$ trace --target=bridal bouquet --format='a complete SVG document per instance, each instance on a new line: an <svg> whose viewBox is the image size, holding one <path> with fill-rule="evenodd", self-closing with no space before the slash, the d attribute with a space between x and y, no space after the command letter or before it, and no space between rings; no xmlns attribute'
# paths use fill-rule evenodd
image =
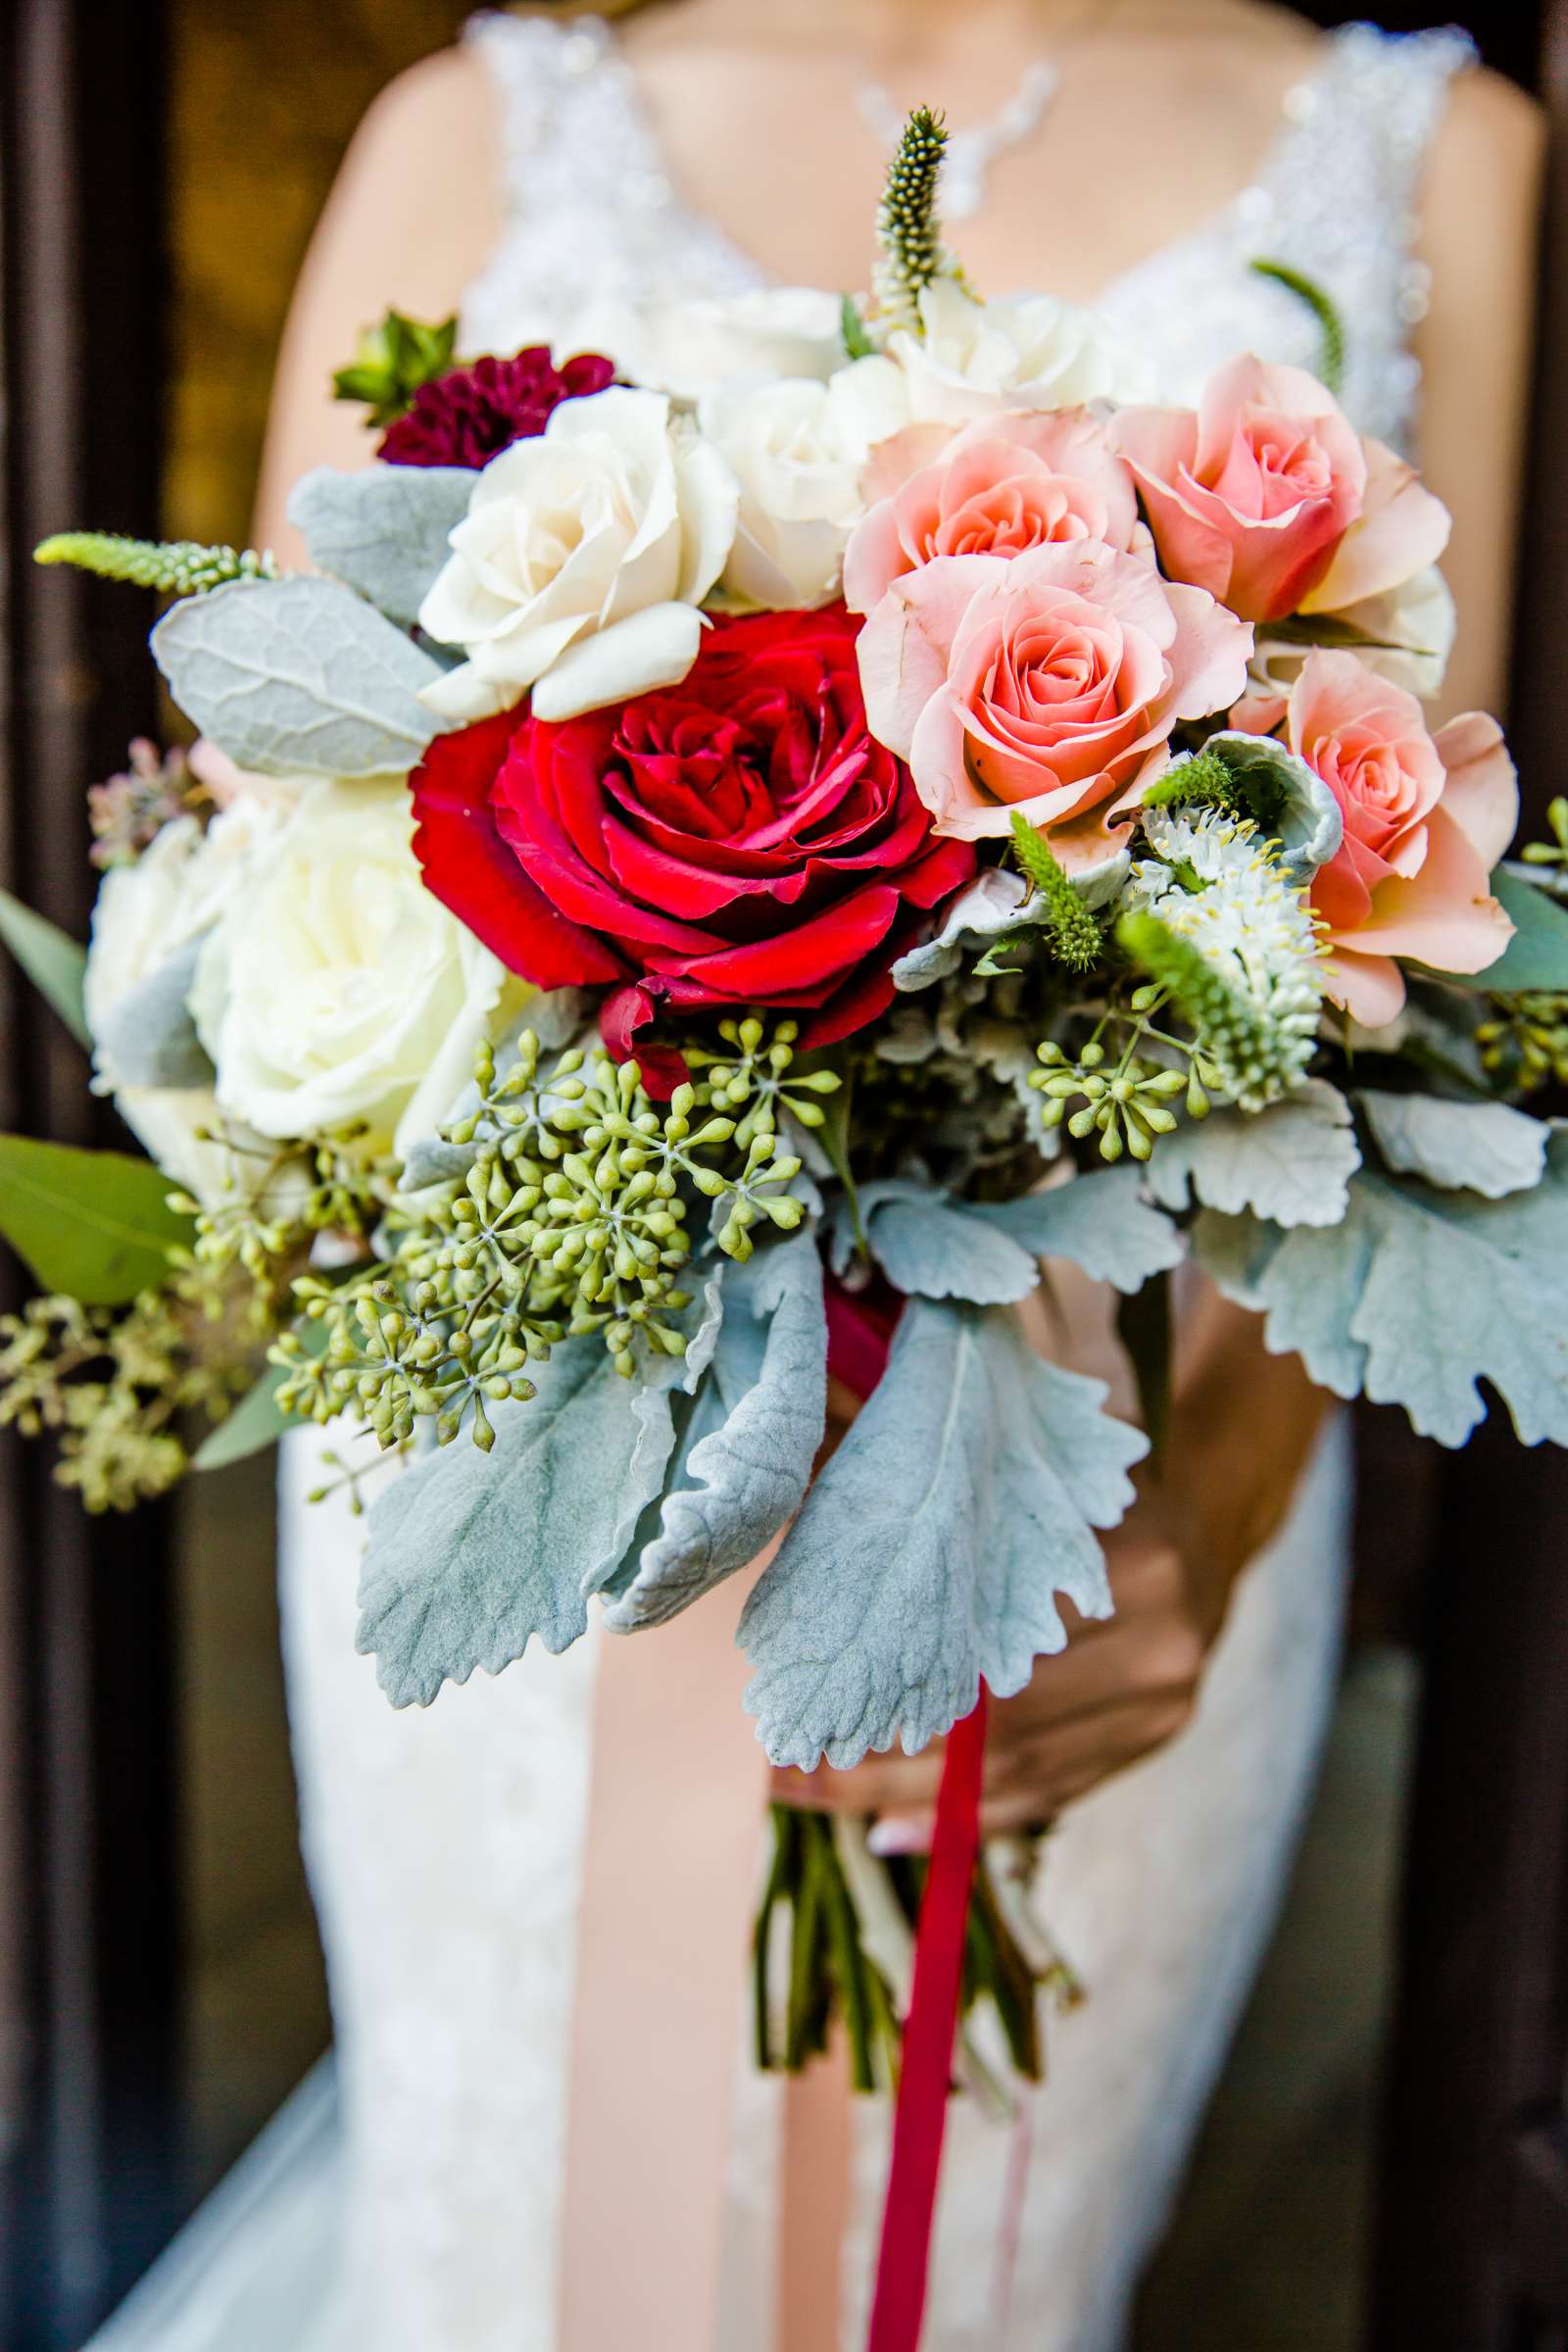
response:
<svg viewBox="0 0 1568 2352"><path fill-rule="evenodd" d="M174 593L151 644L199 744L163 760L146 745L91 801L102 885L87 957L13 903L4 932L91 1046L95 1077L156 1161L0 1141L0 1224L45 1291L0 1334L0 1416L61 1437L60 1474L94 1507L122 1507L172 1483L203 1414L202 1468L306 1420L333 1424L343 1483L385 1448L404 1457L369 1507L360 1641L396 1706L582 1636L595 1606L617 1634L654 1629L783 1538L740 1618L759 1735L778 1762L847 1766L900 1739L911 1752L1023 1683L1066 1639L1058 1604L1110 1613L1101 1547L1163 1425L1168 1283L1189 1258L1338 1396L1400 1401L1418 1430L1459 1446L1495 1389L1525 1442L1568 1441L1568 1143L1521 1101L1568 1074L1568 834L1508 865L1515 779L1492 719L1426 720L1450 633L1443 507L1390 450L1360 439L1322 381L1245 356L1218 370L1196 411L1161 405L1140 355L1050 298L980 301L937 232L941 125L918 115L892 167L868 302L781 294L628 315L612 354L456 357L452 332L390 317L339 381L380 432L374 464L303 479L291 504L315 569L286 574L266 555L69 535L39 551ZM855 1831L785 1813L758 1939L762 2058L799 2062L842 2013L862 2083L895 2068L922 1865L875 1863ZM1015 1316L1056 1259L1121 1292L1144 1427L1111 1417L1102 1386L1037 1355ZM1019 2067L1038 2069L1033 1983L1053 1969L1004 1856L975 1881L963 1989L990 1997ZM822 1461L829 1362L865 1406Z"/></svg>

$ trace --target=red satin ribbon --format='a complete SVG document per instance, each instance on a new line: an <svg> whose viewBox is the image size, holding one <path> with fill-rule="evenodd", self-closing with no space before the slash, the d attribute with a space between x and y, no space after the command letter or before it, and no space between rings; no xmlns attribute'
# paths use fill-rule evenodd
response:
<svg viewBox="0 0 1568 2352"><path fill-rule="evenodd" d="M906 2021L867 2352L917 2352L925 2305L932 2234L948 2106L970 1892L978 1846L988 1695L982 1683L976 1706L948 1736L930 1862L916 1936L910 2009ZM900 1299L847 1292L831 1280L826 1291L829 1371L864 1399L885 1370Z"/></svg>
<svg viewBox="0 0 1568 2352"><path fill-rule="evenodd" d="M932 2231L946 2121L970 1890L978 1844L987 1704L983 1684L975 1709L950 1733L944 1761L929 1872L917 1929L911 2002L905 2030L904 2058L895 2118L891 2169L884 2210L868 2352L917 2352L924 2309Z"/></svg>

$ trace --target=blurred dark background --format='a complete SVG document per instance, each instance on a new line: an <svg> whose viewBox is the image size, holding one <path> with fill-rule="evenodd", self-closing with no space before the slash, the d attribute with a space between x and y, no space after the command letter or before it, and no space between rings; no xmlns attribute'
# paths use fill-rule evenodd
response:
<svg viewBox="0 0 1568 2352"><path fill-rule="evenodd" d="M1568 2345L1568 2218L1559 2101L1565 2040L1559 1877L1568 1843L1568 1611L1557 1597L1564 1474L1496 1434L1441 1468L1375 1413L1360 1430L1391 1504L1363 1523L1359 1623L1321 1792L1283 1922L1139 2321L1136 2352L1563 2351ZM270 1463L242 1464L129 1524L88 1525L49 1482L45 1460L0 1448L0 2341L13 2352L74 2352L163 2248L309 2069L329 2038L320 1961L298 1856L276 1639ZM433 0L9 0L0 32L0 692L5 738L0 879L80 935L91 902L81 786L119 765L129 735L157 725L142 609L124 593L27 566L30 544L64 520L242 544L283 309L312 225L358 116L400 69L454 36L462 14ZM1544 306L1541 402L1512 732L1538 807L1562 778L1553 739L1568 592L1568 491L1556 423L1568 387L1556 300ZM108 1131L75 1051L0 972L0 1124L80 1140ZM1568 6L1494 8L1469 20L1490 62L1545 97L1556 115L1552 208L1561 211L1568 120ZM1385 9L1391 29L1430 21L1418 10Z"/></svg>

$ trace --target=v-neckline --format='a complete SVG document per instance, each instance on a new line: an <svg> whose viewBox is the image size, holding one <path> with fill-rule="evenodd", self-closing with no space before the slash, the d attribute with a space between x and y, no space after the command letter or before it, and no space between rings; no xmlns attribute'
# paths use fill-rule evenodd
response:
<svg viewBox="0 0 1568 2352"><path fill-rule="evenodd" d="M1324 34L1317 64L1292 82L1283 94L1270 135L1250 177L1232 196L1186 230L1116 272L1086 302L1071 306L1097 312L1111 308L1150 272L1223 234L1254 192L1266 188L1279 171L1284 150L1311 110L1315 96L1331 71L1344 38L1355 27L1342 24ZM625 109L637 141L669 192L667 209L731 264L737 274L763 288L788 284L747 248L718 218L688 197L679 172L642 87L640 76L609 20L580 20L569 30L580 38L591 22L601 46L601 61L618 70Z"/></svg>

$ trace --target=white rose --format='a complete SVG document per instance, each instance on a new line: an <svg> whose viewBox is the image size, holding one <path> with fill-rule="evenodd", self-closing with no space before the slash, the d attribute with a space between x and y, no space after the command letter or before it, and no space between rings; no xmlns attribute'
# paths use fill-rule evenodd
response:
<svg viewBox="0 0 1568 2352"><path fill-rule="evenodd" d="M189 1086L125 1085L117 1073L111 1043L117 1011L137 992L164 972L188 989L197 945L241 888L254 851L282 821L282 808L242 795L214 817L206 832L192 815L167 823L135 863L112 869L104 878L96 901L84 984L84 1011L95 1040L95 1087L113 1094L120 1113L158 1165L207 1206L232 1196L239 1177L234 1149L208 1139L216 1129L243 1153L268 1150L260 1136L223 1118L207 1072Z"/></svg>
<svg viewBox="0 0 1568 2352"><path fill-rule="evenodd" d="M322 781L311 787L253 861L244 893L230 903L201 952L191 998L198 1029L217 1068L217 1097L222 1108L270 1138L307 1137L364 1122L366 1152L399 1151L435 1130L471 1075L474 1049L527 993L425 887L412 846L413 817L404 784Z"/></svg>
<svg viewBox="0 0 1568 2352"><path fill-rule="evenodd" d="M865 511L859 479L869 450L908 422L907 395L902 370L890 359L872 356L841 368L828 379L739 380L707 393L698 411L703 430L724 457L741 488L736 537L720 584L736 600L765 609L820 606L839 592L846 540Z"/></svg>
<svg viewBox="0 0 1568 2352"><path fill-rule="evenodd" d="M422 691L429 708L466 722L503 710L531 689L536 714L553 721L681 680L695 659L703 626L697 608L719 575L733 540L738 493L727 466L661 393L615 387L558 406L542 434L513 443L479 473L466 517L451 533L452 554L423 600L419 623L436 642L463 649L466 661Z"/></svg>
<svg viewBox="0 0 1568 2352"><path fill-rule="evenodd" d="M602 339L591 346L613 353L624 374L694 404L707 391L736 376L791 377L824 381L845 362L841 297L815 288L782 287L752 290L737 296L629 305L597 320Z"/></svg>
<svg viewBox="0 0 1568 2352"><path fill-rule="evenodd" d="M1122 341L1098 315L1043 295L1025 295L979 302L952 278L938 278L923 290L918 301L924 336L900 329L889 338L888 348L906 373L914 418L957 424L1002 409L1056 409L1105 399L1121 402L1151 399L1156 391L1152 365Z"/></svg>

